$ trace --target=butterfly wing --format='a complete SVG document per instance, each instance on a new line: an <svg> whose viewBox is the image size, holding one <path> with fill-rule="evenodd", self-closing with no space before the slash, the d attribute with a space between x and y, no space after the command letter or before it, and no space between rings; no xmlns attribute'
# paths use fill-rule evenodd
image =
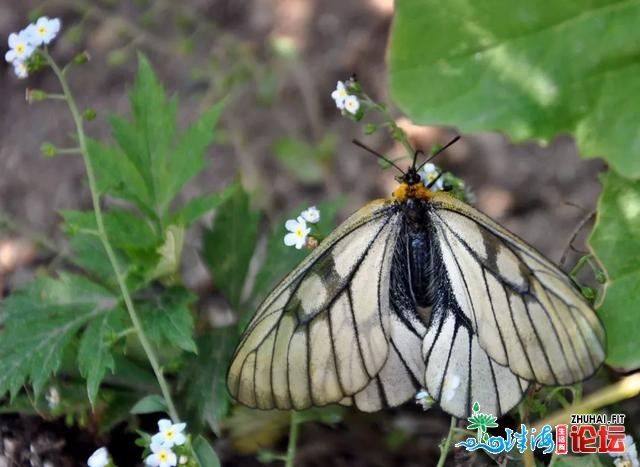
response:
<svg viewBox="0 0 640 467"><path fill-rule="evenodd" d="M594 373L604 360L605 334L598 317L566 275L526 243L478 211L445 193L437 193L431 201L432 211L431 220L440 271L434 271L434 280L440 277L439 293L423 348L427 367L426 378L427 388L446 410L454 414L468 414L473 401L480 400L495 413L503 413L518 402L530 381L548 385L562 385L582 381ZM449 394L451 401L442 400ZM453 394L452 387L460 388ZM492 391L501 396L490 396Z"/></svg>
<svg viewBox="0 0 640 467"><path fill-rule="evenodd" d="M340 402L355 405L364 410L375 410L396 400L391 386L400 378L414 379L402 362L403 347L414 343L413 355L419 354L420 340L408 341L399 337L404 330L390 314L388 289L392 255L400 219L396 206L383 199L369 204L354 214L332 233L293 271L286 277L264 301L248 325L235 352L228 374L227 383L230 393L240 402L248 406L260 408L300 409ZM412 363L413 370L420 376L422 369ZM410 390L404 390L410 397L415 391L413 383Z"/></svg>

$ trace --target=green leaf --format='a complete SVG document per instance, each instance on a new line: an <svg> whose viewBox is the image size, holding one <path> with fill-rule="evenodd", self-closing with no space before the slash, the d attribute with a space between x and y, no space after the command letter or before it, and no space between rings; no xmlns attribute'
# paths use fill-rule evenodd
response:
<svg viewBox="0 0 640 467"><path fill-rule="evenodd" d="M96 140L88 139L88 153L95 170L99 193L106 194L132 202L147 216L153 218L155 214L151 206L151 197L149 193L143 176L127 156L123 150L117 147L108 146Z"/></svg>
<svg viewBox="0 0 640 467"><path fill-rule="evenodd" d="M637 331L637 324L640 320L640 264L637 253L640 249L640 181L631 181L610 171L603 179L603 188L598 205L598 215L595 227L589 239L589 243L607 273L608 279L604 300L598 311L607 332L607 363L624 371L628 371L640 367L640 335Z"/></svg>
<svg viewBox="0 0 640 467"><path fill-rule="evenodd" d="M188 181L206 167L204 156L207 149L212 143L216 136L215 129L221 112L226 101L220 101L203 113L201 117L188 128L184 132L179 138L175 148L167 159L166 164L158 169L162 169L162 176L163 189L159 198L160 205L167 207Z"/></svg>
<svg viewBox="0 0 640 467"><path fill-rule="evenodd" d="M123 309L117 307L117 310L93 320L87 327L83 333L78 352L78 362L80 373L86 380L88 398L92 406L96 404L98 390L107 370L114 371L114 360L111 350L111 343L112 337L123 329L126 315Z"/></svg>
<svg viewBox="0 0 640 467"><path fill-rule="evenodd" d="M252 257L256 246L260 216L250 208L249 196L244 190L240 184L235 184L226 201L219 206L213 226L203 231L203 259L213 277L215 284L223 293L233 308L238 310L241 300L241 294L245 281L250 261Z"/></svg>
<svg viewBox="0 0 640 467"><path fill-rule="evenodd" d="M117 298L107 290L80 276L65 274L58 279L40 278L33 281L4 300L1 317L4 325L0 335L0 395L9 390L13 397L27 381L31 381L36 395L40 393L50 376L58 370L65 350L84 325L98 319L112 310L117 304Z"/></svg>
<svg viewBox="0 0 640 467"><path fill-rule="evenodd" d="M397 1L390 43L389 57L391 94L398 105L415 123L451 125L465 132L501 129L516 141L533 138L547 141L566 131L575 137L581 154L587 157L604 156L618 172L633 177L640 177L640 133L637 129L637 102L631 97L640 95L640 47L640 29L636 27L640 18L639 1L620 2L609 0L597 2L514 2L510 0L489 0L481 2L422 0Z"/></svg>
<svg viewBox="0 0 640 467"><path fill-rule="evenodd" d="M199 466L202 467L220 467L221 465L219 458L207 440L203 436L199 436L195 438L192 444L193 451Z"/></svg>
<svg viewBox="0 0 640 467"><path fill-rule="evenodd" d="M163 397L154 393L153 395L148 395L136 402L134 406L130 409L130 413L135 414L142 414L160 412L167 412L167 405Z"/></svg>
<svg viewBox="0 0 640 467"><path fill-rule="evenodd" d="M104 189L111 188L115 193L132 202L144 213L163 225L169 220L168 211L173 200L187 182L205 167L204 153L216 136L215 128L225 101L222 101L208 109L201 117L181 134L177 136L177 99L168 97L164 88L156 76L148 60L141 54L135 83L129 97L133 115L131 121L115 115L108 118L118 149L108 148L93 142L90 147L92 158L104 173L99 173L100 187ZM115 156L120 160L114 161Z"/></svg>
<svg viewBox="0 0 640 467"><path fill-rule="evenodd" d="M176 346L186 351L196 353L197 348L192 336L194 323L189 305L194 302L196 297L184 288L176 286L154 294L138 306L141 320L149 338L159 346L166 345Z"/></svg>
<svg viewBox="0 0 640 467"><path fill-rule="evenodd" d="M221 422L227 414L230 404L230 398L226 386L226 374L229 363L239 337L239 332L236 326L213 329L199 337L197 343L198 355L190 357L185 364L185 368L181 373L181 387L184 394L182 398L190 414L188 419L197 419L200 423L205 422L217 436L221 436Z"/></svg>
<svg viewBox="0 0 640 467"><path fill-rule="evenodd" d="M235 190L232 185L233 190L228 188L219 193L197 197L191 200L180 207L174 216L173 222L179 222L187 227L207 213L215 209L222 203L226 201L231 193Z"/></svg>

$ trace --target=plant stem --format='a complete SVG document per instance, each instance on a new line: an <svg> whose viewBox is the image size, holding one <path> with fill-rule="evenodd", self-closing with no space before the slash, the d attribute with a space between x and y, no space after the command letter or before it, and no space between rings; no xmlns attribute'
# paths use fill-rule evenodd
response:
<svg viewBox="0 0 640 467"><path fill-rule="evenodd" d="M451 444L456 425L456 421L455 417L451 417L451 419L449 431L441 448L441 452L439 460L438 459L437 467L444 467L448 453L450 449Z"/></svg>
<svg viewBox="0 0 640 467"><path fill-rule="evenodd" d="M118 286L122 295L126 308L141 344L158 381L160 389L167 406L168 413L174 422L179 422L178 413L173 402L167 381L164 376L159 360L153 348L144 331L142 324L136 311L115 253L110 243L104 224L103 215L98 192L94 170L88 153L86 137L83 126L83 119L63 72L47 52L43 51L46 58L60 82L76 127L80 152L82 156L86 171L90 189L93 208L95 213L98 235L108 257L114 272Z"/></svg>
<svg viewBox="0 0 640 467"><path fill-rule="evenodd" d="M299 431L299 426L301 421L298 416L298 414L295 410L291 410L291 419L290 426L289 439L287 451L285 459L285 467L293 467L294 465L296 450L297 446L297 442Z"/></svg>

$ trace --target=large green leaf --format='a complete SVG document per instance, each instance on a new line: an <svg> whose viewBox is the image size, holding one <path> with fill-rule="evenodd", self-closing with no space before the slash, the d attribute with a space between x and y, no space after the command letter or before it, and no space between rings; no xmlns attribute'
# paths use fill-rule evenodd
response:
<svg viewBox="0 0 640 467"><path fill-rule="evenodd" d="M640 79L640 1L582 0L547 2L500 0L469 1L397 0L389 56L391 93L396 103L416 123L453 125L466 132L495 129L504 131L515 140L534 138L548 140L565 131L575 136L581 153L586 157L603 156L622 174L640 177L640 132L637 126Z"/></svg>
<svg viewBox="0 0 640 467"><path fill-rule="evenodd" d="M158 224L160 231L170 219L169 209L176 196L187 182L206 166L204 155L216 136L215 129L224 101L220 102L207 110L180 135L177 131L177 99L168 97L163 85L156 76L149 62L144 56L140 56L137 77L130 94L131 120L115 115L110 115L109 122L117 146L111 147L96 141L89 141L89 153L95 169L99 190L132 202L148 217Z"/></svg>
<svg viewBox="0 0 640 467"><path fill-rule="evenodd" d="M589 242L596 255L607 271L608 283L604 301L598 309L608 334L608 352L607 363L625 370L629 370L640 367L640 333L638 329L640 316L640 181L630 181L611 172L603 178L604 187L599 202L597 223L590 237Z"/></svg>
<svg viewBox="0 0 640 467"><path fill-rule="evenodd" d="M4 394L8 389L14 396L26 382L31 381L37 395L40 392L50 376L58 370L65 351L83 326L96 320L116 307L118 299L107 290L82 277L73 275L62 275L60 279L40 278L30 283L22 289L15 292L3 302L2 314L3 328L0 334L0 394ZM113 363L102 354L104 342L95 341L96 350L100 355L102 370ZM91 386L105 374L99 369L96 374L91 374ZM95 394L95 390L90 386L89 392Z"/></svg>

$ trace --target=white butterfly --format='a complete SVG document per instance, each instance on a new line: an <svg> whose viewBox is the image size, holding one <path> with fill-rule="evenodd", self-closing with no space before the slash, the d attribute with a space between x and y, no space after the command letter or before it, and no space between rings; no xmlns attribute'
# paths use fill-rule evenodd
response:
<svg viewBox="0 0 640 467"><path fill-rule="evenodd" d="M430 191L421 181L414 164L402 177L391 198L376 200L364 206L337 228L267 296L246 328L231 363L227 382L230 394L242 404L262 409L300 409L338 403L372 411L406 402L423 386L445 411L457 417L469 416L476 401L486 414L502 415L517 405L532 382L547 385L566 385L584 380L597 370L605 358L605 334L599 318L568 277L536 250L480 212L447 193Z"/></svg>

